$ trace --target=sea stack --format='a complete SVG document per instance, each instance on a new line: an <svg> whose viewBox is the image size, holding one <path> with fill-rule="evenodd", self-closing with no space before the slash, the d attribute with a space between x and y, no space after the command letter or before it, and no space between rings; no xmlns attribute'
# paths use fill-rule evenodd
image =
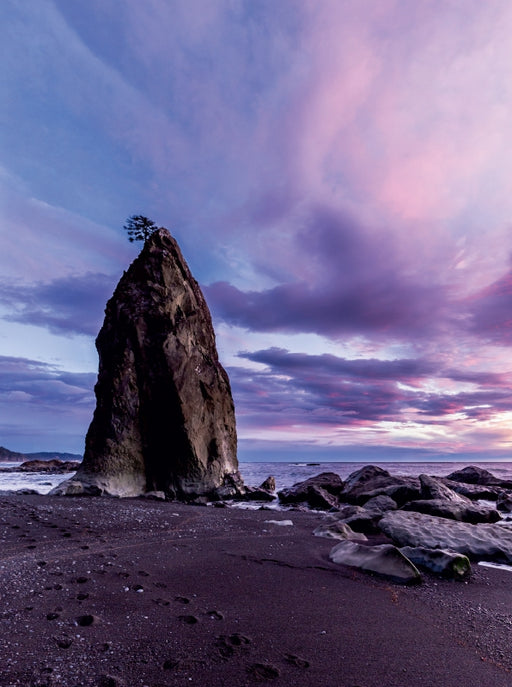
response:
<svg viewBox="0 0 512 687"><path fill-rule="evenodd" d="M150 492L164 492L167 498L190 499L200 496L227 497L243 491L243 483L238 471L235 413L228 375L219 362L210 312L199 286L192 276L176 242L166 229L160 228L148 238L140 254L124 274L106 308L104 322L96 341L99 358L99 372L95 390L97 405L87 435L83 462L73 479L56 488L55 493L101 493L120 496L135 496Z"/></svg>

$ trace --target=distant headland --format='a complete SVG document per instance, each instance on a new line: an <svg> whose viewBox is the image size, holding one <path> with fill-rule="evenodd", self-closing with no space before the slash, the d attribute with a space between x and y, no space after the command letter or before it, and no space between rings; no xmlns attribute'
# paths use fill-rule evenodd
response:
<svg viewBox="0 0 512 687"><path fill-rule="evenodd" d="M63 452L39 452L23 453L12 451L0 445L0 462L24 462L30 460L48 461L52 460L71 461L76 461L81 462L82 456L78 454Z"/></svg>

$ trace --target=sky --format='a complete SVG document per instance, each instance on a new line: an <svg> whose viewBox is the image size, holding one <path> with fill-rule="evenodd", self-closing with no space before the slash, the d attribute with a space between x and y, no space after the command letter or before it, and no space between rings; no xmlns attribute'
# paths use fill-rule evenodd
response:
<svg viewBox="0 0 512 687"><path fill-rule="evenodd" d="M174 234L212 312L220 358L232 381L241 460L498 460L512 457L512 4L506 0L147 0L1 0L0 13L0 444L14 451L82 451L95 404L94 391L98 362L94 339L102 324L104 307L123 272L140 251L140 244L130 244L122 226L129 215L144 214Z"/></svg>

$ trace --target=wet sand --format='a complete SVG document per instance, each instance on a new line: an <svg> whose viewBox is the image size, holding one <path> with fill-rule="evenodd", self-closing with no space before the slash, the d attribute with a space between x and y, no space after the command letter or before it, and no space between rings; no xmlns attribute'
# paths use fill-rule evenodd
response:
<svg viewBox="0 0 512 687"><path fill-rule="evenodd" d="M136 500L7 495L0 497L1 562L0 577L1 686L62 687L160 687L171 685L231 686L262 684L326 687L445 687L449 685L508 687L512 684L512 657L509 650L512 627L512 573L476 566L469 584L426 577L423 586L406 587L330 563L328 555L334 541L312 536L313 529L326 519L322 514L295 512L245 511ZM293 526L278 526L265 520L293 520Z"/></svg>

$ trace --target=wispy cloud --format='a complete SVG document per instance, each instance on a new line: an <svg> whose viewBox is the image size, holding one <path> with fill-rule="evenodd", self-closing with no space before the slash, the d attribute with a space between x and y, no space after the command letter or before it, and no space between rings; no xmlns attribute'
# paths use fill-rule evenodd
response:
<svg viewBox="0 0 512 687"><path fill-rule="evenodd" d="M74 334L96 336L102 323L104 305L111 295L117 279L111 275L99 274L86 274L80 276L59 278L47 283L39 283L17 286L13 284L0 282L0 302L11 312L4 316L4 320L44 327L53 332L68 335Z"/></svg>
<svg viewBox="0 0 512 687"><path fill-rule="evenodd" d="M62 370L56 366L29 359L6 356L0 356L0 434L3 444L16 446L25 451L38 450L70 450L82 453L83 449L83 436L91 419L94 406L93 388L96 374L72 373Z"/></svg>

